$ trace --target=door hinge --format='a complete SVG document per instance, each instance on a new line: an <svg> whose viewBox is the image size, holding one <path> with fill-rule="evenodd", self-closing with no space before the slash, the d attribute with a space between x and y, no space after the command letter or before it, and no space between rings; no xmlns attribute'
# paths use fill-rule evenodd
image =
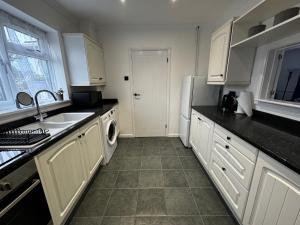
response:
<svg viewBox="0 0 300 225"><path fill-rule="evenodd" d="M168 56L167 58L167 64L169 61Z"/></svg>
<svg viewBox="0 0 300 225"><path fill-rule="evenodd" d="M168 127L166 123L165 126L166 129Z"/></svg>
<svg viewBox="0 0 300 225"><path fill-rule="evenodd" d="M278 60L281 60L283 58L282 54L279 54L278 56Z"/></svg>

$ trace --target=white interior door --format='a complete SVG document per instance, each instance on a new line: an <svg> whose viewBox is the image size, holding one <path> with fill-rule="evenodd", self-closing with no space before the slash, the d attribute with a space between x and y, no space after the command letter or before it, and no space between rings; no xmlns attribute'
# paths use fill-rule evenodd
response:
<svg viewBox="0 0 300 225"><path fill-rule="evenodd" d="M167 59L168 55L168 50L148 50L146 51L132 51L133 81L133 91L134 115L135 137L166 136L167 114L167 87L168 65Z"/></svg>

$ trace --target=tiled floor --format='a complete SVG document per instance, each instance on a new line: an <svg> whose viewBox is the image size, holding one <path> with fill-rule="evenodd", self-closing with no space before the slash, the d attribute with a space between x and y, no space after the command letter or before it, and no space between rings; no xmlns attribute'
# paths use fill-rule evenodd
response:
<svg viewBox="0 0 300 225"><path fill-rule="evenodd" d="M101 168L86 195L75 213L71 223L73 225L235 225L233 219L229 216L227 211L199 164L191 150L184 148L179 139L175 138L136 138L134 139L120 139L118 147L113 157L108 166Z"/></svg>

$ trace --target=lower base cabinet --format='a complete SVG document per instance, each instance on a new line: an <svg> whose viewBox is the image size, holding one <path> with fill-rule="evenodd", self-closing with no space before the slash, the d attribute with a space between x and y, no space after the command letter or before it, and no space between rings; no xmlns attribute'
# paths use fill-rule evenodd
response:
<svg viewBox="0 0 300 225"><path fill-rule="evenodd" d="M243 221L243 225L300 225L300 175L289 169L280 163L261 152L260 151L258 158L246 209Z"/></svg>
<svg viewBox="0 0 300 225"><path fill-rule="evenodd" d="M78 130L60 141L59 142L35 157L35 160L45 193L54 225L60 225L64 223L86 187L88 182L91 178L97 167L100 163L103 157L103 148L101 140L99 121L96 119L80 130Z"/></svg>

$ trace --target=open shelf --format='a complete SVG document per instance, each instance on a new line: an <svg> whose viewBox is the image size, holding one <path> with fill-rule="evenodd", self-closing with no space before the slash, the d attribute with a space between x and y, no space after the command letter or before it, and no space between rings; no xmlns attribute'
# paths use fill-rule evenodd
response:
<svg viewBox="0 0 300 225"><path fill-rule="evenodd" d="M230 46L233 48L238 47L256 47L272 42L276 41L289 36L300 32L300 15L298 15L294 17L281 23L253 36L252 36Z"/></svg>
<svg viewBox="0 0 300 225"><path fill-rule="evenodd" d="M299 0L263 0L244 14L234 21L234 24L250 24L255 25L266 20L267 19L272 17L276 14L285 9L287 9L298 4L299 4Z"/></svg>

